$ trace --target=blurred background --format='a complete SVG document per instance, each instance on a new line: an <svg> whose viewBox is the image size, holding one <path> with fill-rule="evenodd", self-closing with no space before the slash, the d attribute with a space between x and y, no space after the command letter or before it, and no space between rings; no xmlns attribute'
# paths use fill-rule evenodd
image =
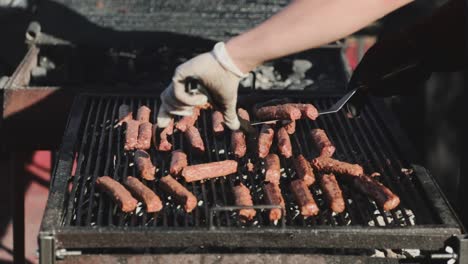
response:
<svg viewBox="0 0 468 264"><path fill-rule="evenodd" d="M99 84L117 88L130 86L136 89L148 89L148 83L153 83L155 87L165 87L175 66L194 55L210 49L214 41L226 39L259 23L282 8L289 1L189 1L65 0L0 0L0 89L2 85L2 76L11 76L28 51L25 34L32 20L40 23L42 41L47 44L42 49L47 55L39 63L43 69L36 71L34 86L63 86L78 87L83 83L93 83L99 92ZM0 148L0 168L2 172L3 182L0 186L0 263L11 263L13 259L14 235L18 246L24 245L24 251L19 250L28 263L36 263L37 236L42 215L47 199L51 172L64 129L73 93L78 92L80 88L70 88L72 91L48 90L54 92L39 93L36 99L29 102L27 96L16 94L12 97L2 89L1 96L3 103L0 131L2 142ZM436 179L454 208L466 220L466 213L463 209L460 177L463 112L463 88L464 82L462 73L434 74L417 96L388 98L386 102L398 118L403 128L416 148L422 163ZM365 52L379 37L398 30L431 13L446 1L438 0L418 0L343 40L343 50L350 72L354 69ZM178 51L180 60L169 60L154 53L155 48L159 54ZM13 233L13 219L23 226L20 218L24 219L24 233L19 229ZM52 71L45 82L40 77L44 70ZM212 16L208 12L214 5L219 12ZM242 9L259 10L243 16ZM152 75L151 70L139 71L142 67L159 72L157 76ZM75 63L66 63L62 57Z"/></svg>

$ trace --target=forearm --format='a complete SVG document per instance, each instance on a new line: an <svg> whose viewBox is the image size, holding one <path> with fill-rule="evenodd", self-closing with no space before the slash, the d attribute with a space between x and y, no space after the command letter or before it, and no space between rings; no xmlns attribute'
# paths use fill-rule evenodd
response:
<svg viewBox="0 0 468 264"><path fill-rule="evenodd" d="M226 46L229 53L238 67L244 72L248 72L263 62L290 54L317 47L339 39L353 33L387 14L412 1L411 0L296 0L280 12L256 27L228 41Z"/></svg>

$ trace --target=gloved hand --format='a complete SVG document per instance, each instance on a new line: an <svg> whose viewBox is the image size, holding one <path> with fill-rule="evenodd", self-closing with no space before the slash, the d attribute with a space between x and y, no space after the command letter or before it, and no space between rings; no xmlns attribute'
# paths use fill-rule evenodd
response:
<svg viewBox="0 0 468 264"><path fill-rule="evenodd" d="M165 127L168 125L172 115L189 115L192 113L194 106L202 105L209 100L223 113L226 126L233 130L239 129L240 124L236 113L237 95L239 83L240 79L247 75L242 73L234 63L227 52L223 42L219 42L214 47L212 51L197 56L177 67L174 74L171 84L162 92L161 96L162 104L159 110L157 123L159 127ZM190 76L199 80L204 88L200 93L194 94L187 93L185 89L185 82Z"/></svg>
<svg viewBox="0 0 468 264"><path fill-rule="evenodd" d="M349 89L360 88L347 104L348 111L355 116L359 115L369 95L384 97L395 95L408 95L416 93L416 88L421 86L430 76L432 72L454 71L466 67L466 47L464 34L465 30L465 23L461 22L464 15L464 0L453 0L437 10L432 16L390 36L381 39L368 50L355 70L349 83Z"/></svg>

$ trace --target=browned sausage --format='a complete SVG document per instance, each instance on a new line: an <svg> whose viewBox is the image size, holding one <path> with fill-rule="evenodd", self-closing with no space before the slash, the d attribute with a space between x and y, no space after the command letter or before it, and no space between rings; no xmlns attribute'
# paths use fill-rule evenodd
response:
<svg viewBox="0 0 468 264"><path fill-rule="evenodd" d="M147 150L148 149L151 147L152 129L152 124L148 122L144 123L141 123L139 126L139 131L138 135L136 148L139 149Z"/></svg>
<svg viewBox="0 0 468 264"><path fill-rule="evenodd" d="M278 155L274 154L270 154L266 156L265 161L265 181L268 182L272 182L278 184L279 184L281 175L280 170L281 166L280 165L280 161Z"/></svg>
<svg viewBox="0 0 468 264"><path fill-rule="evenodd" d="M285 206L284 199L283 199L279 185L271 182L264 185L265 198L265 202L269 205L280 205L284 210ZM269 216L270 221L273 221L281 219L283 210L279 208L273 208L275 209L271 209Z"/></svg>
<svg viewBox="0 0 468 264"><path fill-rule="evenodd" d="M176 150L172 152L170 167L170 174L174 176L175 176L179 175L183 168L187 166L188 164L187 159L187 155L181 150Z"/></svg>
<svg viewBox="0 0 468 264"><path fill-rule="evenodd" d="M233 187L233 191L235 199L235 204L238 206L253 206L253 203L250 191L246 186L241 183L238 185ZM254 209L240 209L239 212L239 216L241 221L248 221L252 220L255 216L256 214L256 210Z"/></svg>
<svg viewBox="0 0 468 264"><path fill-rule="evenodd" d="M129 176L123 183L134 196L140 201L145 204L146 210L148 213L158 212L162 209L163 205L159 197L149 188L135 177Z"/></svg>
<svg viewBox="0 0 468 264"><path fill-rule="evenodd" d="M295 133L296 127L296 121L292 120L294 121L289 121L288 123L284 125L284 127L286 130L289 135L290 133L290 135Z"/></svg>
<svg viewBox="0 0 468 264"><path fill-rule="evenodd" d="M311 166L309 162L305 159L303 155L299 155L294 159L293 164L298 178L303 180L307 186L308 186L312 185L315 181L315 176Z"/></svg>
<svg viewBox="0 0 468 264"><path fill-rule="evenodd" d="M308 187L303 180L299 179L298 179L291 182L291 190L294 196L297 203L301 210L301 214L304 216L310 216L317 215L319 211L319 209Z"/></svg>
<svg viewBox="0 0 468 264"><path fill-rule="evenodd" d="M153 144L158 147L156 148L160 151L169 151L172 149L172 145L169 141L168 139L168 135L173 135L174 121L172 118L169 124L169 125L160 132L160 140L158 145L156 142L157 130L157 126L154 126L153 131Z"/></svg>
<svg viewBox="0 0 468 264"><path fill-rule="evenodd" d="M118 204L123 212L130 212L134 211L137 206L138 202L125 187L115 180L108 176L103 176L96 179L96 186L102 191L108 194L112 198L114 202Z"/></svg>
<svg viewBox="0 0 468 264"><path fill-rule="evenodd" d="M237 131L232 131L231 136L231 148L235 156L235 157L240 158L246 155L247 148L245 136L243 132L239 130L235 130Z"/></svg>
<svg viewBox="0 0 468 264"><path fill-rule="evenodd" d="M120 105L118 110L119 116L118 118L119 120L116 126L119 126L123 124L123 123L133 119L133 114L128 105L124 104Z"/></svg>
<svg viewBox="0 0 468 264"><path fill-rule="evenodd" d="M362 176L360 177L356 177L353 179L355 187L360 191L368 196L372 199L381 207L386 211L392 210L398 206L400 202L399 197L392 192L392 191L376 180L370 177L366 176Z"/></svg>
<svg viewBox="0 0 468 264"><path fill-rule="evenodd" d="M191 182L196 181L225 176L237 172L237 168L238 164L235 160L225 160L223 161L213 162L188 166L183 169L181 174L184 178L186 182Z"/></svg>
<svg viewBox="0 0 468 264"><path fill-rule="evenodd" d="M198 118L200 114L200 109L199 107L195 107L194 106L192 115L182 117L177 123L176 125L175 125L177 129L183 132L184 132L190 127L194 126L194 125Z"/></svg>
<svg viewBox="0 0 468 264"><path fill-rule="evenodd" d="M266 106L262 107L257 110L256 113L257 118L261 120L274 120L278 119L283 120L296 120L301 118L301 112L299 109L292 105L284 104L286 105Z"/></svg>
<svg viewBox="0 0 468 264"><path fill-rule="evenodd" d="M146 106L142 105L144 106L139 107L138 111L137 112L137 120L142 123L148 122L150 121L150 117L151 109Z"/></svg>
<svg viewBox="0 0 468 264"><path fill-rule="evenodd" d="M137 145L137 141L139 128L140 123L138 121L134 120L129 120L125 122L127 123L126 124L125 141L124 150L128 150L127 151L135 149Z"/></svg>
<svg viewBox="0 0 468 264"><path fill-rule="evenodd" d="M260 158L265 158L268 154L273 141L274 132L273 128L269 125L267 124L263 124L258 138L258 153Z"/></svg>
<svg viewBox="0 0 468 264"><path fill-rule="evenodd" d="M289 135L284 127L282 127L278 129L277 134L277 139L278 149L281 155L282 155L287 158L290 158L292 155L292 148L291 141Z"/></svg>
<svg viewBox="0 0 468 264"><path fill-rule="evenodd" d="M329 204L332 211L338 213L342 213L345 209L345 204L341 189L338 183L334 174L325 174L321 177L320 184L323 192Z"/></svg>
<svg viewBox="0 0 468 264"><path fill-rule="evenodd" d="M139 172L141 177L146 180L153 180L155 179L156 167L152 164L150 155L145 151L143 150L138 150L135 152L135 156L134 158L136 166Z"/></svg>
<svg viewBox="0 0 468 264"><path fill-rule="evenodd" d="M174 199L179 203L183 205L186 212L189 213L197 206L197 198L188 190L181 184L171 176L167 174L167 176L160 178L160 186L163 191L168 194L174 196Z"/></svg>
<svg viewBox="0 0 468 264"><path fill-rule="evenodd" d="M232 131L231 136L231 149L235 156L235 157L240 158L246 155L247 148L245 136L245 135L242 131L238 130L234 131ZM239 107L238 112L238 116L243 119L249 121L251 120L247 111Z"/></svg>
<svg viewBox="0 0 468 264"><path fill-rule="evenodd" d="M312 140L314 143L318 151L320 152L320 156L331 157L332 157L335 151L335 148L329 139L324 130L320 129L312 129L311 132Z"/></svg>
<svg viewBox="0 0 468 264"><path fill-rule="evenodd" d="M327 157L320 157L313 159L312 164L315 170L327 173L333 173L337 174L355 176L359 176L363 174L363 169L360 165L356 164L352 164Z"/></svg>
<svg viewBox="0 0 468 264"><path fill-rule="evenodd" d="M302 118L306 118L306 117L312 120L315 120L318 116L318 110L311 104L302 104L299 103L295 104L287 104L295 107L301 111L301 116Z"/></svg>
<svg viewBox="0 0 468 264"><path fill-rule="evenodd" d="M193 126L189 127L188 127L184 134L189 143L191 144L192 148L199 152L204 152L205 150L204 142L203 141L199 132L197 128Z"/></svg>
<svg viewBox="0 0 468 264"><path fill-rule="evenodd" d="M224 125L223 127L224 119L223 114L219 111L214 111L212 115L212 121L213 129L214 133L222 133L224 130Z"/></svg>

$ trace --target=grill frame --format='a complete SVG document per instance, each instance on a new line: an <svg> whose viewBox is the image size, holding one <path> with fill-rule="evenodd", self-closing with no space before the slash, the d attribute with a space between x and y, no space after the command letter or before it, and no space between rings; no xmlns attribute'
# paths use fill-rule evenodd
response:
<svg viewBox="0 0 468 264"><path fill-rule="evenodd" d="M294 247L333 248L360 248L364 249L383 248L417 248L423 250L437 250L443 247L452 236L462 234L462 227L452 209L431 175L422 166L412 165L416 176L427 199L434 208L430 209L437 214L441 224L398 228L386 228L347 226L343 227L331 226L316 226L312 228L281 228L242 229L218 227L214 230L203 228L180 229L176 228L106 227L86 227L62 226L64 209L67 205L65 195L68 185L68 177L71 173L76 144L85 106L89 97L94 94L83 94L77 96L73 104L51 182L49 198L43 219L39 239L52 237L58 248L175 248L195 246L212 247L240 247L288 248ZM385 107L380 100L374 99L370 103L371 107L375 108L384 120L385 129L391 131L392 141L397 143L402 152L414 161L416 156L412 150L409 141L399 127L397 121ZM303 92L281 91L269 92L257 91L247 96L239 96L239 102L249 100L257 101L260 96L262 101L285 95L291 98L304 98ZM130 94L106 95L107 96L144 96L148 94ZM334 95L321 94L313 97L318 98L327 98Z"/></svg>

